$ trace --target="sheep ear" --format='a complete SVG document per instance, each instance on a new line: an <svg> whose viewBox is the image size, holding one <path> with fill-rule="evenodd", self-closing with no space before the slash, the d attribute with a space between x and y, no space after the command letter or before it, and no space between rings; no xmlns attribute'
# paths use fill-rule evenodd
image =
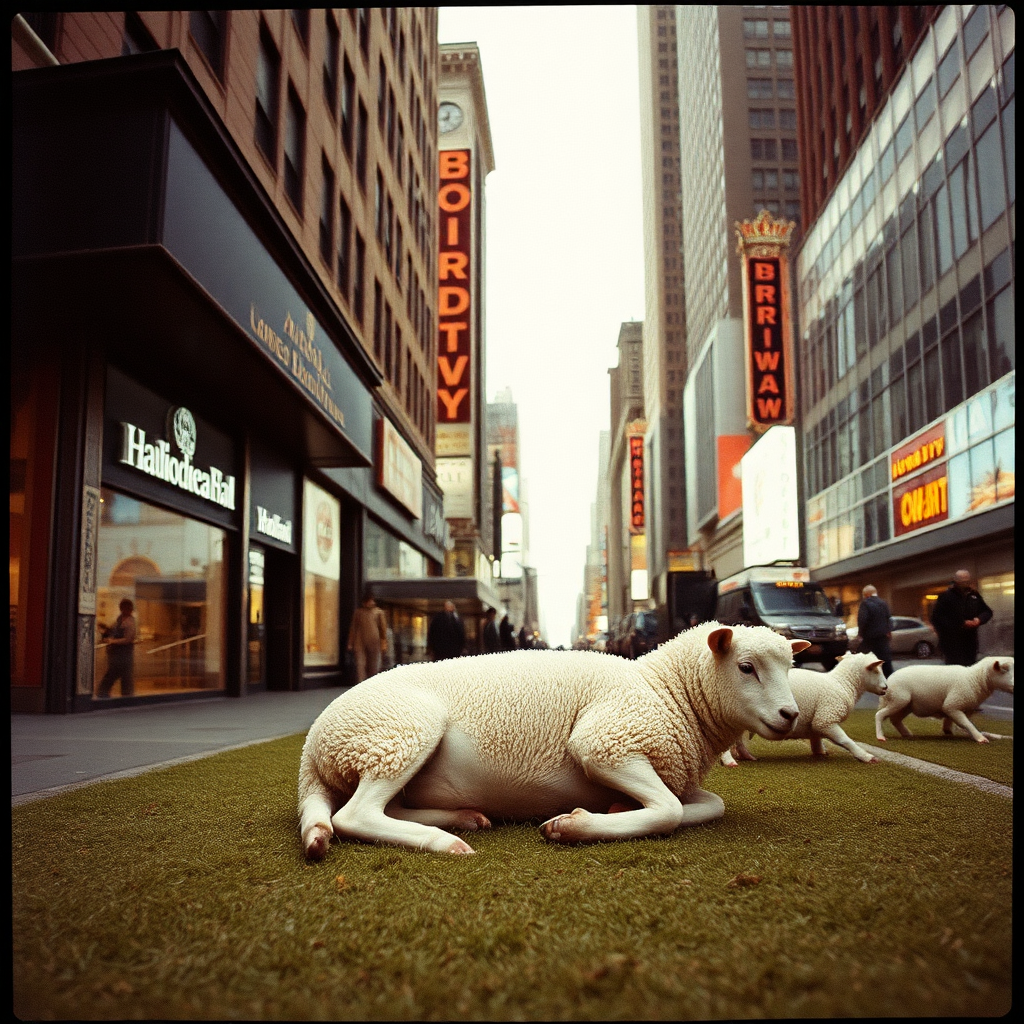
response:
<svg viewBox="0 0 1024 1024"><path fill-rule="evenodd" d="M712 652L720 656L726 655L730 649L733 630L727 627L722 627L713 631L708 635L707 640L708 645Z"/></svg>
<svg viewBox="0 0 1024 1024"><path fill-rule="evenodd" d="M996 671L1002 671L1004 670L997 659L993 664L992 668Z"/></svg>
<svg viewBox="0 0 1024 1024"><path fill-rule="evenodd" d="M808 641L794 639L790 641L793 654L798 653L813 645Z"/></svg>
<svg viewBox="0 0 1024 1024"><path fill-rule="evenodd" d="M876 660L867 664L866 668L869 670L872 670L884 664L881 660Z"/></svg>

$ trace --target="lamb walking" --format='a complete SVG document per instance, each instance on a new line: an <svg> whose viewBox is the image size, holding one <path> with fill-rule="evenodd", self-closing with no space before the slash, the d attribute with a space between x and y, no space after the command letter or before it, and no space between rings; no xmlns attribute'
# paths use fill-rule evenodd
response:
<svg viewBox="0 0 1024 1024"><path fill-rule="evenodd" d="M914 665L897 670L888 679L889 691L881 700L875 718L877 740L886 743L882 725L887 718L904 738L912 738L912 734L902 721L909 714L943 719L943 734L952 735L954 722L980 744L988 743L990 738L1001 738L996 734L982 732L969 720L996 689L1013 694L1013 657L987 657L969 667L954 665Z"/></svg>
<svg viewBox="0 0 1024 1024"><path fill-rule="evenodd" d="M528 650L396 667L339 696L320 714L307 735L300 761L298 803L303 850L309 859L324 858L332 835L454 854L475 852L447 829L470 831L489 827L492 820L544 819L542 834L549 841L611 840L665 833L722 817L723 800L699 787L715 759L747 729L772 738L787 735L798 714L787 677L793 654L807 647L806 641L787 640L765 627L724 627L714 621L690 630L634 662L594 652ZM623 803L631 809L608 813Z"/></svg>
<svg viewBox="0 0 1024 1024"><path fill-rule="evenodd" d="M822 673L800 668L791 668L789 681L799 709L799 717L790 733L784 737L766 737L770 739L808 739L814 756L826 756L822 741L825 737L847 750L863 763L878 763L878 758L868 753L846 734L839 724L846 719L865 691L881 695L886 694L887 684L882 671L883 662L871 653L845 654L830 672ZM733 749L741 759L756 760L740 739ZM722 756L722 763L730 767L738 766L733 753L727 750Z"/></svg>

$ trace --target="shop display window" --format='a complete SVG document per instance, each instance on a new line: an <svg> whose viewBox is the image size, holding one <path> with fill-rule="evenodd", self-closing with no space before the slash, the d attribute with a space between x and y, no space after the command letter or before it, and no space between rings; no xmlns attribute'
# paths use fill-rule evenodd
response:
<svg viewBox="0 0 1024 1024"><path fill-rule="evenodd" d="M225 688L226 562L228 537L223 530L109 489L102 489L97 558L96 639L93 696L144 696ZM125 602L130 602L132 622L124 622ZM111 642L120 638L134 641L126 645Z"/></svg>
<svg viewBox="0 0 1024 1024"><path fill-rule="evenodd" d="M311 668L337 666L340 659L340 504L338 500L307 479L304 483L304 522L303 545L304 585L304 665Z"/></svg>

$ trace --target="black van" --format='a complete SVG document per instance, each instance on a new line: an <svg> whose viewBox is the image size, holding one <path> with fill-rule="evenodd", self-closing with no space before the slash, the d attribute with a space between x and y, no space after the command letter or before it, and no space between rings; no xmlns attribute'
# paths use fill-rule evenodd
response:
<svg viewBox="0 0 1024 1024"><path fill-rule="evenodd" d="M820 585L810 581L808 569L797 567L766 566L750 568L719 582L715 618L724 625L765 625L788 638L807 640L812 645L794 656L795 663L818 662L829 672L838 658L849 650L845 623L838 615Z"/></svg>

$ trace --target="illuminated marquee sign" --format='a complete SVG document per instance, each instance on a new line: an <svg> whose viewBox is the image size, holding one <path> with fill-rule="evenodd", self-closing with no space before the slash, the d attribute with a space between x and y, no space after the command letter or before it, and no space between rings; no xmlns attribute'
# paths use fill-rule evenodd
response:
<svg viewBox="0 0 1024 1024"><path fill-rule="evenodd" d="M948 481L946 465L942 464L892 489L894 532L895 536L900 536L921 528L945 521L949 518L948 497Z"/></svg>
<svg viewBox="0 0 1024 1024"><path fill-rule="evenodd" d="M894 482L945 456L945 421L939 423L891 453L890 458L891 479Z"/></svg>
<svg viewBox="0 0 1024 1024"><path fill-rule="evenodd" d="M755 221L737 223L738 251L745 263L743 280L746 330L747 406L748 424L757 430L763 431L773 426L793 424L795 403L792 364L792 345L789 318L789 274L787 250L793 222L776 221L763 209Z"/></svg>
<svg viewBox="0 0 1024 1024"><path fill-rule="evenodd" d="M629 436L629 445L631 490L630 523L630 533L635 534L643 534L645 527L644 479L644 436Z"/></svg>
<svg viewBox="0 0 1024 1024"><path fill-rule="evenodd" d="M204 470L191 464L196 450L197 430L194 418L186 408L177 408L168 415L168 432L172 434L182 458L174 457L170 442L160 439L149 440L145 431L130 423L122 421L122 444L120 462L143 473L230 510L235 510L235 477L214 467Z"/></svg>
<svg viewBox="0 0 1024 1024"><path fill-rule="evenodd" d="M470 319L471 227L470 150L448 150L439 152L439 186L438 327L439 332L438 361L437 419L439 424L471 423L470 375L471 365L471 344Z"/></svg>

